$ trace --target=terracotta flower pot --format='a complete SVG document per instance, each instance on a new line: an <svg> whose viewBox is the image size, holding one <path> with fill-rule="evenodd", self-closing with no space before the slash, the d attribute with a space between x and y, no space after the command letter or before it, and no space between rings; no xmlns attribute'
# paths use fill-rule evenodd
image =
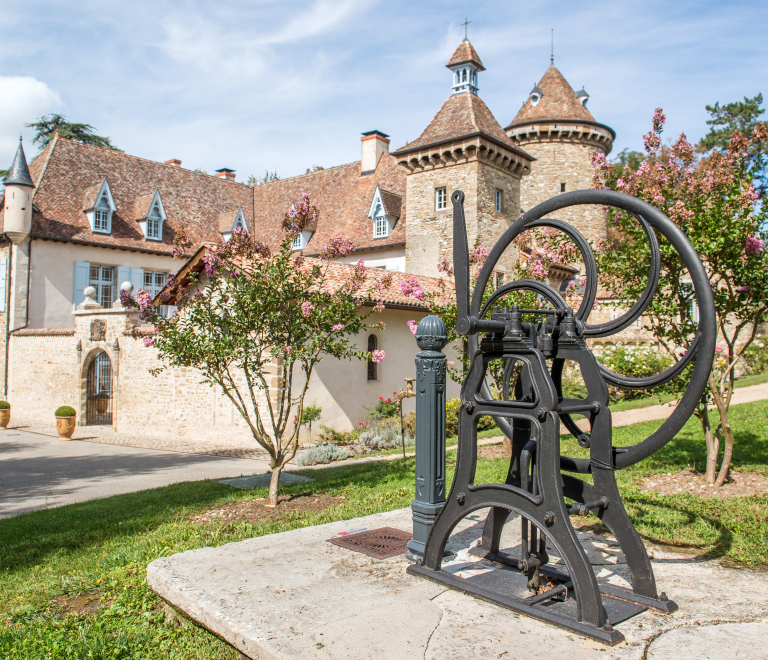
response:
<svg viewBox="0 0 768 660"><path fill-rule="evenodd" d="M9 423L11 410L9 407L5 409L0 409L0 428L6 429Z"/></svg>
<svg viewBox="0 0 768 660"><path fill-rule="evenodd" d="M96 401L96 410L99 415L103 415L108 412L109 407L110 399L108 398L97 398Z"/></svg>
<svg viewBox="0 0 768 660"><path fill-rule="evenodd" d="M66 441L71 440L76 424L76 416L66 417L62 417L56 416L56 426L60 441Z"/></svg>

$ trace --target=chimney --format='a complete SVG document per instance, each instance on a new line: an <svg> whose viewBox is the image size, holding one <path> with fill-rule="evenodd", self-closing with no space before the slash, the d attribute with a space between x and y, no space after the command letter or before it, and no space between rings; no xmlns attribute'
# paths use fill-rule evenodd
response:
<svg viewBox="0 0 768 660"><path fill-rule="evenodd" d="M374 173L382 154L389 154L389 136L377 130L362 133L361 144L362 149L361 160L361 176Z"/></svg>
<svg viewBox="0 0 768 660"><path fill-rule="evenodd" d="M216 171L215 177L228 180L234 182L236 178L235 174L235 170L227 168L221 168Z"/></svg>
<svg viewBox="0 0 768 660"><path fill-rule="evenodd" d="M172 160L165 161L165 163L164 164L176 167L180 167L182 163L182 161L178 159L170 159Z"/></svg>

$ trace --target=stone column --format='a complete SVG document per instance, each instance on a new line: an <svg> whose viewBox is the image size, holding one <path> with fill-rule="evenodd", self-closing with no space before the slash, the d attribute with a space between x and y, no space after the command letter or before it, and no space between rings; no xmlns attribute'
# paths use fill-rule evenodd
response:
<svg viewBox="0 0 768 660"><path fill-rule="evenodd" d="M435 316L426 316L419 324L416 334L417 343L422 350L416 356L416 427L415 450L415 497L411 506L413 514L413 538L408 544L407 557L413 561L421 560L432 524L445 503L446 480L445 457L446 383L447 358L441 349L448 343L446 327L442 320ZM452 548L448 542L444 554L449 555Z"/></svg>

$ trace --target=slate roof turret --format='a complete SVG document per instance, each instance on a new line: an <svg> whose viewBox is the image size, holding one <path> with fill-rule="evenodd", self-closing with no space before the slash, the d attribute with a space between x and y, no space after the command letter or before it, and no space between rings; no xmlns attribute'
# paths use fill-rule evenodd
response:
<svg viewBox="0 0 768 660"><path fill-rule="evenodd" d="M22 144L22 139L20 138L18 148L12 165L5 179L5 185L16 185L34 187L34 183L30 175Z"/></svg>

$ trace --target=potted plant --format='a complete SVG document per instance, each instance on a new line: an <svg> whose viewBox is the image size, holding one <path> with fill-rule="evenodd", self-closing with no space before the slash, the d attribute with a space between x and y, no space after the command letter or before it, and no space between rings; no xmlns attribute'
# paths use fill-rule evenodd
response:
<svg viewBox="0 0 768 660"><path fill-rule="evenodd" d="M6 429L9 423L10 419L11 406L8 402L4 401L0 401L0 428Z"/></svg>
<svg viewBox="0 0 768 660"><path fill-rule="evenodd" d="M56 427L60 437L59 440L64 441L72 440L71 439L75 429L76 416L76 412L71 406L61 406L55 410L56 423Z"/></svg>
<svg viewBox="0 0 768 660"><path fill-rule="evenodd" d="M103 415L107 412L109 408L110 394L107 392L100 392L94 396L96 402L95 404L98 415Z"/></svg>

